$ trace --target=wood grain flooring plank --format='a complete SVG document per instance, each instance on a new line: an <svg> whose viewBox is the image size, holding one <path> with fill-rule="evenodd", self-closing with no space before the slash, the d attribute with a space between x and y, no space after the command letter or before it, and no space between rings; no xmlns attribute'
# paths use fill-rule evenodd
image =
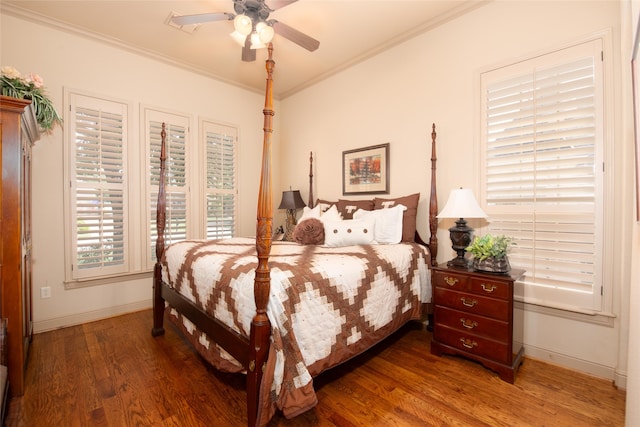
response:
<svg viewBox="0 0 640 427"><path fill-rule="evenodd" d="M553 426L582 427L607 425L616 427L624 425L625 392L613 387L609 381L598 379L532 359L526 359L513 384L501 381L497 375L475 362L452 356L437 357L430 353L431 334L418 322L409 324L389 339L369 351L326 372L314 379L319 405L297 417L288 420L278 411L268 427L313 427L462 426ZM128 427L133 426L197 427L246 425L245 375L218 372L199 356L173 325L167 322L165 336L151 337L152 314L150 309L104 320L34 335L27 366L25 394L10 401L6 425L10 427L72 426Z"/></svg>

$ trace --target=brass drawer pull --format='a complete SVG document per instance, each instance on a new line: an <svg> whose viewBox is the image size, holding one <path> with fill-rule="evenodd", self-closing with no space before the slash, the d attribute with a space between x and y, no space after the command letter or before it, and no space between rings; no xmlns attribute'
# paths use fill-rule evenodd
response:
<svg viewBox="0 0 640 427"><path fill-rule="evenodd" d="M460 323L461 321L462 326L468 329L472 329L478 326L478 323L475 321L463 318L460 318Z"/></svg>
<svg viewBox="0 0 640 427"><path fill-rule="evenodd" d="M458 278L447 276L446 277L445 275L444 280L449 286L453 286L457 284L459 280Z"/></svg>
<svg viewBox="0 0 640 427"><path fill-rule="evenodd" d="M468 301L466 297L461 297L460 299L463 305L469 307L474 307L478 302L478 301L474 299L469 300Z"/></svg>
<svg viewBox="0 0 640 427"><path fill-rule="evenodd" d="M468 338L460 338L460 342L461 341L463 346L467 348L472 349L478 345L477 342L474 341Z"/></svg>
<svg viewBox="0 0 640 427"><path fill-rule="evenodd" d="M488 285L484 283L481 284L482 289L488 293L492 293L498 287L494 284L492 284Z"/></svg>

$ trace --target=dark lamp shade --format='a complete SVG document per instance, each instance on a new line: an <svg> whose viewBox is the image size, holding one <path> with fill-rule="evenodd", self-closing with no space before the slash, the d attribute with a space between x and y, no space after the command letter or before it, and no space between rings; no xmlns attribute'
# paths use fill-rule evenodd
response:
<svg viewBox="0 0 640 427"><path fill-rule="evenodd" d="M283 191L282 195L282 199L280 205L277 209L299 209L305 207L306 205L302 199L299 190L291 190L289 191Z"/></svg>

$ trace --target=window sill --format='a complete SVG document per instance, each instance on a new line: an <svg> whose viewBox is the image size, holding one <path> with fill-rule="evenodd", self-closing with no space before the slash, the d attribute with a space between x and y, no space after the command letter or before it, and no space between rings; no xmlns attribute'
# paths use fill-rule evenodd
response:
<svg viewBox="0 0 640 427"><path fill-rule="evenodd" d="M65 290L69 290L115 283L144 279L153 277L153 271L145 271L147 272L131 273L97 278L69 281L65 281L64 284Z"/></svg>
<svg viewBox="0 0 640 427"><path fill-rule="evenodd" d="M588 310L581 310L576 308L544 305L540 303L522 301L521 299L515 298L514 304L514 308L530 312L538 313L563 318L610 327L614 327L614 321L617 316L615 314L607 312L599 312Z"/></svg>

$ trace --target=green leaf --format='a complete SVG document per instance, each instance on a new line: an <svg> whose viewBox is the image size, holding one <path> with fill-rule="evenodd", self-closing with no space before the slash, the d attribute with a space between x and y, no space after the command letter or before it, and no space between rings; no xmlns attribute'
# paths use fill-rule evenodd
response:
<svg viewBox="0 0 640 427"><path fill-rule="evenodd" d="M511 238L503 235L495 236L487 234L481 237L476 236L470 245L465 250L469 252L476 258L482 261L490 257L499 258L506 256L509 248L513 243Z"/></svg>

